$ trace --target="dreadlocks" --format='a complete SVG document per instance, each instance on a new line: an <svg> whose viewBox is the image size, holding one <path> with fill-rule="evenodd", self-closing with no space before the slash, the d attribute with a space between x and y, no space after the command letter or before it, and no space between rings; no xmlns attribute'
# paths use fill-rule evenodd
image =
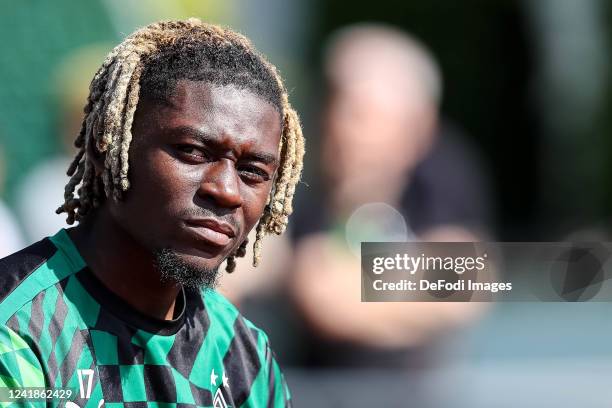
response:
<svg viewBox="0 0 612 408"><path fill-rule="evenodd" d="M184 21L170 21L153 23L133 33L110 52L92 80L80 132L75 141L78 152L67 172L70 179L65 188L64 203L57 209L57 213L67 213L67 223L71 224L82 219L107 199L121 200L130 185L128 177L129 149L132 138L131 128L140 96L165 99L180 79L205 81L220 86L231 85L252 91L273 105L282 117L282 133L279 147L281 156L279 169L264 211L256 227L253 264L257 266L260 260L262 239L267 233L281 234L286 228L289 215L293 212L292 201L301 173L304 150L304 140L298 116L289 103L287 92L275 67L256 51L247 38L230 30L202 22L198 19L192 18ZM232 272L236 265L235 258L245 256L247 240L227 259L227 271ZM105 153L104 170L100 176L96 173L90 152Z"/></svg>

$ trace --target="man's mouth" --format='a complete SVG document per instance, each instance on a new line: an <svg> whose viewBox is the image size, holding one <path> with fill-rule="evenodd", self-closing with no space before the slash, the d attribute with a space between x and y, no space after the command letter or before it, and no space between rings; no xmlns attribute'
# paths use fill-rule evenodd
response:
<svg viewBox="0 0 612 408"><path fill-rule="evenodd" d="M185 223L189 230L195 235L198 240L203 240L210 244L221 247L227 246L236 235L236 231L230 224L211 218L193 218L185 221Z"/></svg>

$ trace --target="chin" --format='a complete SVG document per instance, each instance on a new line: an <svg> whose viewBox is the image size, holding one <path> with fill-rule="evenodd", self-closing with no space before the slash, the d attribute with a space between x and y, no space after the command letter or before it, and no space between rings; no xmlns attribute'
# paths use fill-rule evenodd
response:
<svg viewBox="0 0 612 408"><path fill-rule="evenodd" d="M200 256L197 254L177 252L174 252L177 258L180 259L183 264L187 265L192 268L196 269L205 270L217 270L226 258L220 256L212 258L207 258Z"/></svg>
<svg viewBox="0 0 612 408"><path fill-rule="evenodd" d="M196 289L211 288L215 288L218 282L219 274L219 267L224 258L204 258L192 253L186 253L180 252L174 249L165 248L154 252L154 258L162 280L165 281L171 281L184 286Z"/></svg>

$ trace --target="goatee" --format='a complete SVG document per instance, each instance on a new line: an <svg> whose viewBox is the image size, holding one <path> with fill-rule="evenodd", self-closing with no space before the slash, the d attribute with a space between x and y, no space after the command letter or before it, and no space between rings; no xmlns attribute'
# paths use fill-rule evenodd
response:
<svg viewBox="0 0 612 408"><path fill-rule="evenodd" d="M207 288L212 289L217 286L219 277L218 268L211 269L194 267L188 264L180 258L175 251L166 248L154 252L154 257L156 266L160 273L162 281L169 281L178 283L188 288L197 289L202 289Z"/></svg>

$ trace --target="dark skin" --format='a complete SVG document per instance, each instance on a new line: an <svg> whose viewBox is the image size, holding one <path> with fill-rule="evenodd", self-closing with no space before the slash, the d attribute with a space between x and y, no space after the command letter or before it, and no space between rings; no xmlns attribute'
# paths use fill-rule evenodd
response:
<svg viewBox="0 0 612 408"><path fill-rule="evenodd" d="M108 288L141 312L160 319L171 319L180 285L173 282L162 282L154 264L153 251L169 248L185 263L200 270L216 269L243 241L262 215L280 160L278 148L281 134L280 115L274 106L252 92L229 86L216 86L205 82L181 80L165 102L140 98L132 129L133 137L129 155L129 178L131 184L122 201L108 199L76 227L69 230L69 234L92 271ZM105 156L91 151L95 158L96 172L101 175Z"/></svg>

